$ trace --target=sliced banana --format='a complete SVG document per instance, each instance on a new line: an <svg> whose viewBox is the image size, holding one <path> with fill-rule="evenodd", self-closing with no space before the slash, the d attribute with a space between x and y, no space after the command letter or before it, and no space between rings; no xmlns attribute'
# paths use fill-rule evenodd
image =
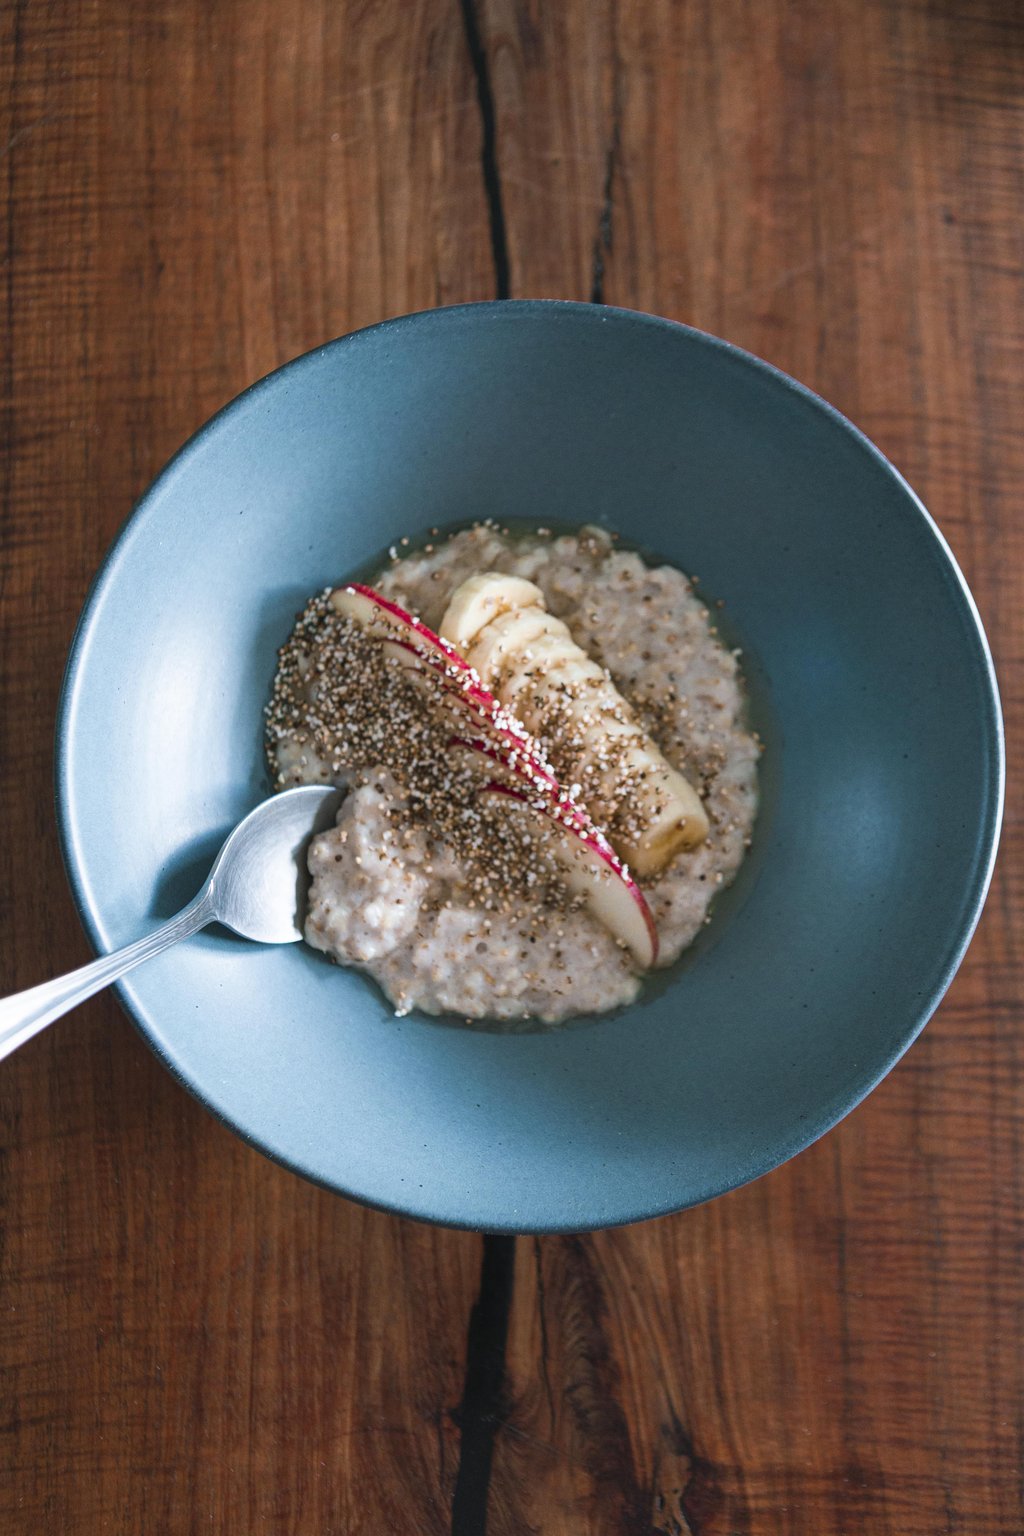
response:
<svg viewBox="0 0 1024 1536"><path fill-rule="evenodd" d="M576 644L567 626L545 610L540 589L522 578L491 572L469 578L454 592L439 633L457 647L500 701L514 711L531 732L547 740L562 775L583 785L587 806L597 821L606 825L614 849L641 877L658 873L678 851L694 847L706 838L710 826L699 796L683 775L671 766L645 732L605 671Z"/></svg>
<svg viewBox="0 0 1024 1536"><path fill-rule="evenodd" d="M450 600L441 629L441 635L462 652L474 641L481 630L502 614L511 610L543 605L543 594L534 584L523 578L492 572L470 577L459 586Z"/></svg>
<svg viewBox="0 0 1024 1536"><path fill-rule="evenodd" d="M470 664L475 668L484 686L489 688L506 674L510 662L531 650L533 643L550 633L550 626L559 623L536 605L531 605L501 614L479 631L473 641L466 644L462 651L467 660L471 651L474 658Z"/></svg>
<svg viewBox="0 0 1024 1536"><path fill-rule="evenodd" d="M579 650L574 641L553 636L548 638L539 657L532 645L510 665L502 681L503 701L522 718L527 714L534 723L529 728L534 735L547 735L546 721L556 713L564 713L566 701L582 690L591 680L578 664ZM574 702L573 713L577 717L579 710ZM596 669L603 684L603 673Z"/></svg>

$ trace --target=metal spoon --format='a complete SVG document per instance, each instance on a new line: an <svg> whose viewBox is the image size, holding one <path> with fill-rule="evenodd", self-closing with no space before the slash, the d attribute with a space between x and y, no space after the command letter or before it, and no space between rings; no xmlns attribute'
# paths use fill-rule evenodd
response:
<svg viewBox="0 0 1024 1536"><path fill-rule="evenodd" d="M136 942L68 974L0 1000L0 1060L58 1018L142 962L217 921L243 937L262 943L292 943L302 938L301 921L307 885L305 850L314 831L324 822L327 803L338 794L334 787L304 786L286 791L263 802L239 823L222 846L207 881L195 899L174 918Z"/></svg>

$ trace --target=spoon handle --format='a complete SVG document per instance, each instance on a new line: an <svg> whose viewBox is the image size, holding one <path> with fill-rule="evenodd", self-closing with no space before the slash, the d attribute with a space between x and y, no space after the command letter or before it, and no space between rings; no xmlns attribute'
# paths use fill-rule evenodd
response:
<svg viewBox="0 0 1024 1536"><path fill-rule="evenodd" d="M0 1060L61 1016L142 962L157 955L175 943L193 934L215 920L216 912L211 890L207 886L188 907L157 929L133 943L67 974L0 1000Z"/></svg>

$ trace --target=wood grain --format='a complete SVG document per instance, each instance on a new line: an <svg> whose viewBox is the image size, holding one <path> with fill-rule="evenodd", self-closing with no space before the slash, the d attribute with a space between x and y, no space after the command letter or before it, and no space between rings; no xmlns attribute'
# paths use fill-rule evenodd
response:
<svg viewBox="0 0 1024 1536"><path fill-rule="evenodd" d="M52 820L52 728L63 660L91 574L136 495L191 430L254 377L330 335L393 313L492 292L475 86L457 10L172 1L165 4L5 5L2 99L9 116L0 131L6 219L2 668L3 769L2 988L25 986L87 957L63 878ZM466 1321L478 1285L478 1239L419 1228L339 1201L274 1168L218 1127L169 1079L106 997L6 1062L0 1085L3 1328L0 1349L0 1530L6 1533L399 1531L414 1509L417 1531L446 1532L458 1463L458 1432L450 1413L461 1397Z"/></svg>
<svg viewBox="0 0 1024 1536"><path fill-rule="evenodd" d="M1017 511L1024 461L1018 414L1024 375L1024 26L1013 0L715 0L565 0L338 0L18 1L0 9L0 160L2 267L0 694L4 835L0 842L0 987L20 988L87 957L60 868L51 812L52 731L61 667L87 583L130 504L183 437L248 381L325 337L395 312L500 293L601 299L669 314L724 335L796 373L864 426L920 490L964 565L994 643L1013 755L1024 727L1024 539ZM783 1170L702 1210L619 1232L494 1244L356 1209L275 1169L209 1119L161 1070L107 998L8 1061L0 1077L0 1529L4 1532L453 1532L759 1536L1009 1536L1022 1530L1022 960L1024 818L1014 786L993 894L968 959L937 1017L897 1071L842 1127Z"/></svg>
<svg viewBox="0 0 1024 1536"><path fill-rule="evenodd" d="M1020 438L1024 33L1015 7L859 4L525 7L488 0L494 76L510 83L496 139L514 173L503 181L515 292L585 295L588 275L606 301L658 311L726 336L799 376L866 428L924 495L978 595L1000 670L1012 745L1020 733L1024 548L1017 511L1024 459ZM823 1533L1017 1532L1024 1528L1019 1451L1022 1358L1020 973L1021 810L1013 794L996 887L967 963L937 1018L897 1072L837 1133L762 1183L688 1215L632 1231L521 1246L510 1341L507 1416L496 1451L492 1530ZM559 59L582 65L560 78Z"/></svg>

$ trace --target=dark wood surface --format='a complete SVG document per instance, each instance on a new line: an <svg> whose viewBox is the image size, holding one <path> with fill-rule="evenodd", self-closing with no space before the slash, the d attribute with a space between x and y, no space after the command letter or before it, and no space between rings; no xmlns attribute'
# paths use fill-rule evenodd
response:
<svg viewBox="0 0 1024 1536"><path fill-rule="evenodd" d="M52 728L63 660L92 572L135 497L188 432L251 379L324 338L407 309L499 294L586 297L659 311L724 335L797 374L861 423L924 495L967 572L994 644L1014 752L1024 719L1021 399L1024 382L1024 29L1017 0L568 0L216 0L8 0L0 9L2 479L0 988L13 991L88 958L61 871L52 814ZM1022 806L1012 787L1000 866L971 954L935 1020L898 1070L836 1133L761 1182L689 1214L598 1236L487 1241L369 1213L301 1183L233 1139L173 1083L107 997L30 1044L0 1071L0 1530L8 1536L154 1532L438 1533L688 1536L994 1536L1021 1532L1022 1246Z"/></svg>

